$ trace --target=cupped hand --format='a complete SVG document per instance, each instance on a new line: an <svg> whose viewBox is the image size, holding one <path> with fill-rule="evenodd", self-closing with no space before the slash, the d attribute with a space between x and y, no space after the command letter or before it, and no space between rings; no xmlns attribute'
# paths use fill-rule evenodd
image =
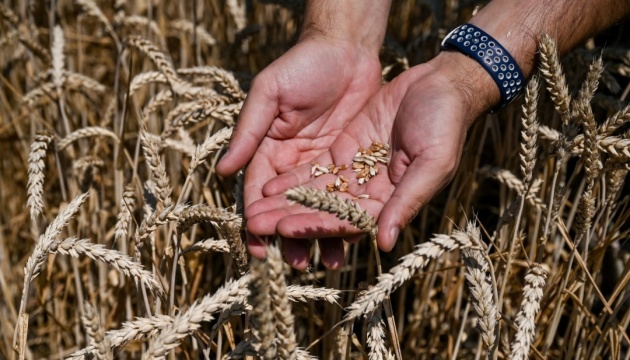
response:
<svg viewBox="0 0 630 360"><path fill-rule="evenodd" d="M249 205L263 197L262 186L271 179L310 161L325 151L348 123L359 111L371 96L377 92L381 84L381 67L376 54L368 54L353 44L329 40L305 39L261 72L254 80L241 112L237 126L230 142L229 149L217 166L217 171L223 175L233 174L249 162L245 175L244 202L247 218ZM248 234L248 243L251 255L261 258L265 255L261 241Z"/></svg>
<svg viewBox="0 0 630 360"><path fill-rule="evenodd" d="M391 160L388 166L380 166L378 174L363 185L358 184L355 173L350 169L340 172L350 180L349 191L338 194L350 199L366 193L370 199L356 199L360 206L378 219L377 243L382 250L389 251L394 247L399 232L436 193L450 181L459 163L467 128L482 110L479 106L471 105L470 97L447 70L453 67L448 57L412 68L399 76L377 93L339 135L329 148L311 162L322 164L350 164L359 147L367 148L374 142L391 143ZM248 230L259 236L277 234L289 239L284 243L292 248L290 254L285 251L286 260L295 268L302 269L309 265L310 243L298 240L291 244L291 239L326 238L325 246L320 245L323 263L330 268L340 267L344 259L343 245L340 238L359 234L359 230L329 214L308 209L298 204L289 204L283 194L286 189L300 185L322 189L337 178L330 173L313 179L310 173L310 161L277 177L265 185L262 191L264 197L248 207Z"/></svg>

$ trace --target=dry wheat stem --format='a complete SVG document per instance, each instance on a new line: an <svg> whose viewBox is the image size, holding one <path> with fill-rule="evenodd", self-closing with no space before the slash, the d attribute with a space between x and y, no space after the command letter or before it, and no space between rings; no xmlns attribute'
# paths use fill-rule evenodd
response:
<svg viewBox="0 0 630 360"><path fill-rule="evenodd" d="M294 330L294 318L291 305L290 300L286 291L286 282L283 269L284 261L280 249L276 246L270 246L266 248L269 278L272 313L276 320L277 343L276 344L278 356L283 359L294 359L297 346L297 342Z"/></svg>
<svg viewBox="0 0 630 360"><path fill-rule="evenodd" d="M28 175L27 192L28 196L27 205L29 205L31 218L34 222L42 212L44 207L43 190L45 163L46 152L50 143L53 139L52 133L46 132L40 132L34 136L33 142L31 145L28 160Z"/></svg>
<svg viewBox="0 0 630 360"><path fill-rule="evenodd" d="M148 287L151 291L155 291L159 296L165 293L161 286L153 275L142 267L143 266L129 257L115 250L107 249L104 245L91 243L88 238L79 240L72 237L56 243L51 246L51 252L77 257L82 254L96 261L101 261L108 264L128 277L133 279L137 283L141 283Z"/></svg>
<svg viewBox="0 0 630 360"><path fill-rule="evenodd" d="M377 284L369 289L364 296L358 299L346 309L347 313L345 319L349 321L369 313L382 303L389 295L426 266L430 260L437 258L446 252L452 251L461 248L469 247L473 244L469 236L463 232L456 230L449 236L442 234L436 235L428 242L418 245L413 252L400 258L400 264L392 268L389 272L379 276Z"/></svg>
<svg viewBox="0 0 630 360"><path fill-rule="evenodd" d="M525 277L525 284L523 288L523 298L520 309L514 321L517 327L517 332L511 346L510 359L519 360L525 360L529 358L530 349L535 339L536 327L535 320L536 316L540 310L540 303L542 299L547 273L540 264L534 263L528 271Z"/></svg>
<svg viewBox="0 0 630 360"><path fill-rule="evenodd" d="M487 358L492 358L491 354L495 345L495 329L497 325L497 317L498 313L493 296L493 288L491 278L488 273L489 266L482 253L482 250L474 248L461 249L461 256L465 266L465 274L470 294L470 300L479 318L477 325L480 331L483 342L489 353Z"/></svg>
<svg viewBox="0 0 630 360"><path fill-rule="evenodd" d="M310 208L328 212L342 220L346 220L359 229L368 233L376 231L376 224L374 219L365 211L360 208L358 204L350 199L344 200L335 194L329 192L316 189L312 189L301 187L297 187L284 192L288 200L293 201Z"/></svg>

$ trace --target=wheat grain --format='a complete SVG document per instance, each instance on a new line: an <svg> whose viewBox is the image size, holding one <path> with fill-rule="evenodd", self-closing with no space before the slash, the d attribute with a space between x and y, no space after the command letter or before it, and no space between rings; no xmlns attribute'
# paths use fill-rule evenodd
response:
<svg viewBox="0 0 630 360"><path fill-rule="evenodd" d="M30 209L30 214L33 221L37 219L42 212L44 207L43 190L46 151L53 138L52 132L43 131L34 136L33 142L31 145L28 160L28 176L27 191L28 197L27 204Z"/></svg>
<svg viewBox="0 0 630 360"><path fill-rule="evenodd" d="M535 320L536 316L540 310L540 305L543 295L547 273L540 264L532 264L525 277L525 284L523 288L523 299L521 303L521 307L514 321L517 327L517 332L511 346L512 350L510 355L510 359L519 360L525 360L529 358L530 348L534 341L536 330Z"/></svg>
<svg viewBox="0 0 630 360"><path fill-rule="evenodd" d="M429 261L438 257L444 253L450 251L471 246L472 242L467 234L463 232L455 230L450 236L441 234L433 237L430 241L416 246L415 250L411 253L402 257L399 264L390 269L390 271L379 276L377 284L369 289L364 296L358 299L348 307L346 309L347 313L345 319L349 321L369 313L382 303L385 298L427 265Z"/></svg>

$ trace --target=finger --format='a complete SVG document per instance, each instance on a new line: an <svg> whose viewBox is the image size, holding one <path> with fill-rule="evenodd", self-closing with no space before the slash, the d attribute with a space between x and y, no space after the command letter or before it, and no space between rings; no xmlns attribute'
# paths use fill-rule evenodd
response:
<svg viewBox="0 0 630 360"><path fill-rule="evenodd" d="M263 260L266 257L265 242L262 238L249 232L247 234L247 245L249 253L255 258Z"/></svg>
<svg viewBox="0 0 630 360"><path fill-rule="evenodd" d="M310 262L310 252L312 245L310 240L302 239L283 239L283 246L284 250L285 260L289 265L298 270L306 270Z"/></svg>
<svg viewBox="0 0 630 360"><path fill-rule="evenodd" d="M437 164L433 161L429 162L423 159L417 158L409 165L390 198L383 208L378 220L379 231L377 241L379 248L385 251L389 251L394 247L399 233L416 215L419 211L448 181L452 176L454 169L449 169L449 166L445 166L441 163Z"/></svg>
<svg viewBox="0 0 630 360"><path fill-rule="evenodd" d="M345 258L345 251L344 246L343 239L339 237L335 237L333 238L324 238L318 239L318 243L320 250L320 256L323 264L329 269L338 269L344 264Z"/></svg>
<svg viewBox="0 0 630 360"><path fill-rule="evenodd" d="M277 91L274 81L269 81L259 76L252 83L251 88L240 113L237 126L232 135L228 150L219 162L216 167L217 172L223 176L232 175L244 166L251 160L258 146L269 129L278 112L278 100Z"/></svg>
<svg viewBox="0 0 630 360"><path fill-rule="evenodd" d="M244 207L246 209L253 203L263 198L262 190L265 183L277 175L272 165L267 157L259 153L255 155L245 171L243 195Z"/></svg>

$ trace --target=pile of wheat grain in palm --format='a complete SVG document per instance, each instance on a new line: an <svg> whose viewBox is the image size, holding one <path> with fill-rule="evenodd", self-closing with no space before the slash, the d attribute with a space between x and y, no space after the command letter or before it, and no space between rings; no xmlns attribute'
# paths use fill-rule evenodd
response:
<svg viewBox="0 0 630 360"><path fill-rule="evenodd" d="M238 358L291 359L314 358L367 359L452 358L617 358L630 356L629 322L627 253L619 243L627 234L628 202L622 191L630 160L630 134L623 132L630 117L630 107L601 106L615 96L596 94L601 80L607 93L619 95L628 57L615 48L600 53L612 63L608 69L599 57L589 67L580 90L571 95L551 38L544 36L540 44L540 70L528 84L522 106L508 109L504 119L488 118L473 127L465 153L466 161L443 196L443 209L429 204L401 236L393 254L379 253L375 246L376 221L357 204L370 199L365 193L343 200L349 181L366 182L387 164L388 142L369 144L345 165L313 166L314 177L353 167L358 179L340 177L324 189L296 188L286 191L287 201L335 214L369 235L370 240L348 245L346 264L338 271L325 270L316 254L311 271L299 272L288 268L277 245L268 245L266 261L251 261L241 239L246 227L242 214L242 173L234 179L218 178L213 167L230 137L246 94L237 79L248 81L247 75L228 70L230 61L251 68L279 28L295 29L299 12L276 5L235 1L200 1L194 6L166 2L129 5L119 0L111 7L88 0L50 2L56 9L44 32L32 22L40 4L22 8L31 16L19 16L8 6L1 5L3 88L0 98L5 110L0 135L18 156L3 158L0 196L5 206L0 234L1 358L35 359ZM384 74L409 62L394 45L395 60L384 68ZM487 162L486 148L515 156ZM166 15L193 11L193 19ZM396 14L411 3L399 2L392 10ZM250 21L263 22L268 28L249 26ZM201 14L224 14L208 21ZM225 66L207 65L205 57Z"/></svg>

